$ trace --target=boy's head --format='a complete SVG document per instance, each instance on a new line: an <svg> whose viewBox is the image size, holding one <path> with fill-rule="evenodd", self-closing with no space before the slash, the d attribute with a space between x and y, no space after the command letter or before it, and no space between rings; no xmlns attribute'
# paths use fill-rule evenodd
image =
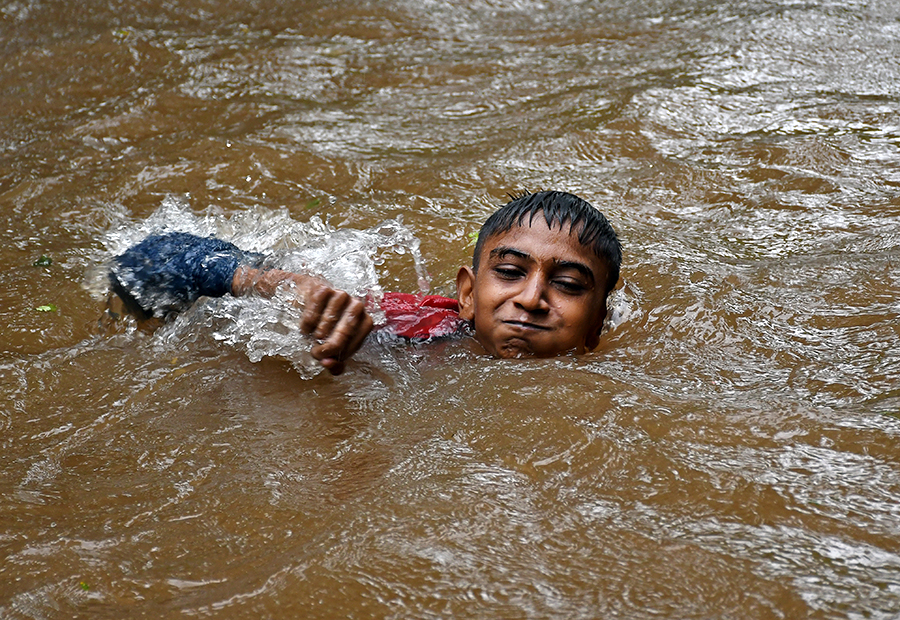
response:
<svg viewBox="0 0 900 620"><path fill-rule="evenodd" d="M473 322L476 338L488 352L498 357L548 357L567 352L580 353L597 347L606 311L606 298L618 281L621 261L621 248L616 234L604 216L586 201L566 192L544 191L516 197L492 215L481 228L475 249L472 268L463 267L456 276L461 318Z"/></svg>

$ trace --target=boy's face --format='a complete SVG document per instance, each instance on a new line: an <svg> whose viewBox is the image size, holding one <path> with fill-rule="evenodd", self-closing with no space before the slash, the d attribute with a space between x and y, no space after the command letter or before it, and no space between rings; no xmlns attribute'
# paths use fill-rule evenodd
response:
<svg viewBox="0 0 900 620"><path fill-rule="evenodd" d="M502 358L525 357L549 357L567 352L582 353L597 346L606 311L607 265L588 248L581 245L576 233L570 234L569 227L550 229L542 217L537 217L532 224L514 227L508 232L497 234L484 241L477 274L469 267L462 267L457 276L457 289L461 318L474 322L475 337L490 354Z"/></svg>

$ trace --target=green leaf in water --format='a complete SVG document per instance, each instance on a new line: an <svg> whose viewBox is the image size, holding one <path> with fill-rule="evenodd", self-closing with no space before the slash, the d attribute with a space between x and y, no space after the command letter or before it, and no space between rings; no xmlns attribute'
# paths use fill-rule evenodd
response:
<svg viewBox="0 0 900 620"><path fill-rule="evenodd" d="M83 581L82 580L79 584L80 588L84 591L88 591L89 589L89 587L87 583Z"/></svg>
<svg viewBox="0 0 900 620"><path fill-rule="evenodd" d="M59 309L55 304L51 303L42 305L35 308L36 311L41 312L55 312Z"/></svg>
<svg viewBox="0 0 900 620"><path fill-rule="evenodd" d="M477 242L479 234L478 231L474 231L467 234L467 237L469 241L467 247L473 247Z"/></svg>
<svg viewBox="0 0 900 620"><path fill-rule="evenodd" d="M41 255L38 259L34 261L33 265L37 267L46 267L52 265L52 260L49 256Z"/></svg>
<svg viewBox="0 0 900 620"><path fill-rule="evenodd" d="M322 201L318 198L316 198L309 200L305 205L305 209L312 209L317 207L321 205Z"/></svg>

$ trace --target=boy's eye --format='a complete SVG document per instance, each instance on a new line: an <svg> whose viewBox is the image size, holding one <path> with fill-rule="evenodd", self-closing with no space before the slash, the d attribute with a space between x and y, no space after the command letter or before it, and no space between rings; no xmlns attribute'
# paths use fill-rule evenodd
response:
<svg viewBox="0 0 900 620"><path fill-rule="evenodd" d="M565 279L557 279L553 281L560 289L567 293L573 294L577 294L585 291L587 288L583 283L577 280Z"/></svg>
<svg viewBox="0 0 900 620"><path fill-rule="evenodd" d="M492 269L500 278L507 279L516 279L522 275L522 270L518 268L514 267L506 266L497 266Z"/></svg>

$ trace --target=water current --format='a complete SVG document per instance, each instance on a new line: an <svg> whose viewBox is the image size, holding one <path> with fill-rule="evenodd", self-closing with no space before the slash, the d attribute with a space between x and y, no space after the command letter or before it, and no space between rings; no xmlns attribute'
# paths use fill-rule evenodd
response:
<svg viewBox="0 0 900 620"><path fill-rule="evenodd" d="M0 4L0 390L0 618L262 617L299 618L898 618L900 606L900 6L890 0L849 2L658 0L654 2L533 0L418 1L176 0L157 2L6 0ZM104 268L110 257L152 231L181 230L221 236L290 268L314 270L358 295L421 290L452 296L456 270L471 260L471 236L508 194L538 188L576 192L606 213L623 241L625 261L601 347L589 354L546 360L495 360L466 340L407 345L371 337L340 377L312 372L286 305L253 298L205 300L155 331L108 319Z"/></svg>

